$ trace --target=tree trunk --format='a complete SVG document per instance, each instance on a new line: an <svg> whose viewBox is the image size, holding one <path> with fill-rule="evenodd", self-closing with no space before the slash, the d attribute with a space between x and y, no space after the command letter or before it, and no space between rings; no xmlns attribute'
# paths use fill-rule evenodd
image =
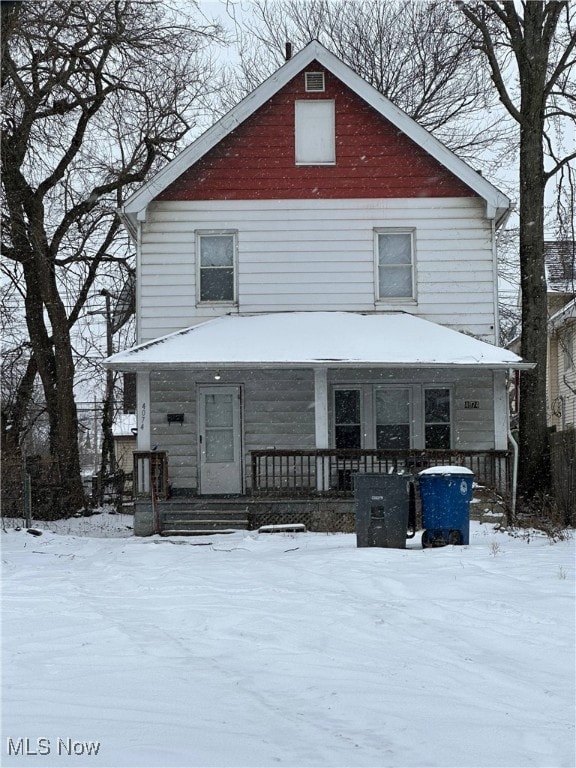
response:
<svg viewBox="0 0 576 768"><path fill-rule="evenodd" d="M544 252L544 203L545 183L543 134L546 102L545 91L548 49L542 42L542 3L529 3L525 9L524 65L519 68L521 92L520 153L519 168L520 190L520 269L522 304L522 331L521 354L527 361L536 363L536 369L521 374L519 423L520 441L519 498L530 499L535 495L548 492L550 487L550 463L546 408L547 402L546 384L547 370L547 295Z"/></svg>

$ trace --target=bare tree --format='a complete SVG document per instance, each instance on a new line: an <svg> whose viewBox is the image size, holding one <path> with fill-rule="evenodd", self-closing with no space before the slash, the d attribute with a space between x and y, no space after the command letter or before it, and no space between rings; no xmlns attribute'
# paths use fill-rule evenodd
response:
<svg viewBox="0 0 576 768"><path fill-rule="evenodd" d="M519 421L521 458L519 480L519 491L526 499L539 492L546 493L550 483L549 451L546 412L547 309L544 249L545 190L547 182L557 178L563 183L576 156L575 152L565 149L565 137L572 136L576 117L576 7L565 0L536 0L517 2L513 0L485 0L481 2L459 3L460 9L471 25L473 43L484 55L498 96L519 129L519 235L522 326L521 354L524 358L537 364L535 371L523 372L521 380Z"/></svg>
<svg viewBox="0 0 576 768"><path fill-rule="evenodd" d="M13 404L11 439L17 441L32 380L40 378L49 420L50 449L59 477L60 493L53 503L64 513L83 504L77 440L77 416L74 398L75 365L72 332L90 296L101 286L100 274L125 257L116 244L119 222L115 212L132 188L174 153L204 107L203 99L213 68L205 49L221 32L209 22L200 26L159 0L46 0L2 5L2 79L3 101L2 162L3 210L3 256L11 262L12 282L22 286L29 354Z"/></svg>

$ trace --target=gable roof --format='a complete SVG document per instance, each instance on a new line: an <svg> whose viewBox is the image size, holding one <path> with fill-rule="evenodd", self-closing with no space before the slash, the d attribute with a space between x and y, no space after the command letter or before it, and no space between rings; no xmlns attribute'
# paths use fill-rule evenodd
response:
<svg viewBox="0 0 576 768"><path fill-rule="evenodd" d="M404 312L385 312L373 314L338 312L291 312L254 315L228 315L207 321L115 354L105 361L105 367L120 370L149 370L206 368L324 367L329 368L352 367L453 368L518 369L534 367L515 354L462 333Z"/></svg>
<svg viewBox="0 0 576 768"><path fill-rule="evenodd" d="M571 293L576 293L576 242L568 240L557 240L544 242L544 254L545 260L547 289L552 292Z"/></svg>
<svg viewBox="0 0 576 768"><path fill-rule="evenodd" d="M313 41L294 56L156 174L128 199L119 213L132 235L136 235L136 221L145 219L148 204L239 125L250 116L314 60L322 65L391 123L462 181L486 203L486 215L499 225L507 215L510 204L509 199L495 187L355 72L317 41Z"/></svg>

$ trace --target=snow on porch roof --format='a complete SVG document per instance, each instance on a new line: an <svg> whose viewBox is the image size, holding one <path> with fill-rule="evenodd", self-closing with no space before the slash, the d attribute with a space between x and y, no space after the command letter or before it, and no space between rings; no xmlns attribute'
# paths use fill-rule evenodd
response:
<svg viewBox="0 0 576 768"><path fill-rule="evenodd" d="M398 312L363 314L340 312L293 312L252 315L227 315L148 342L111 356L105 362L106 367L126 371L135 370L146 371L170 368L233 367L238 368L269 367L448 367L527 368L534 367L511 352L406 313Z"/></svg>

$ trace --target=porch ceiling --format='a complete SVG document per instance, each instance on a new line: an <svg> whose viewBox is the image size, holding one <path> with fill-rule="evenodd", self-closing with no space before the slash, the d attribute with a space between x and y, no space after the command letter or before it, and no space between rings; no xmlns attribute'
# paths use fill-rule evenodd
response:
<svg viewBox="0 0 576 768"><path fill-rule="evenodd" d="M194 369L207 367L230 368L269 368L304 367L308 368L359 367L465 368L518 369L534 367L513 353L458 332L403 312L386 312L370 314L339 312L293 312L252 315L227 315L134 347L109 357L105 362L106 367L126 371L149 371L169 368Z"/></svg>

